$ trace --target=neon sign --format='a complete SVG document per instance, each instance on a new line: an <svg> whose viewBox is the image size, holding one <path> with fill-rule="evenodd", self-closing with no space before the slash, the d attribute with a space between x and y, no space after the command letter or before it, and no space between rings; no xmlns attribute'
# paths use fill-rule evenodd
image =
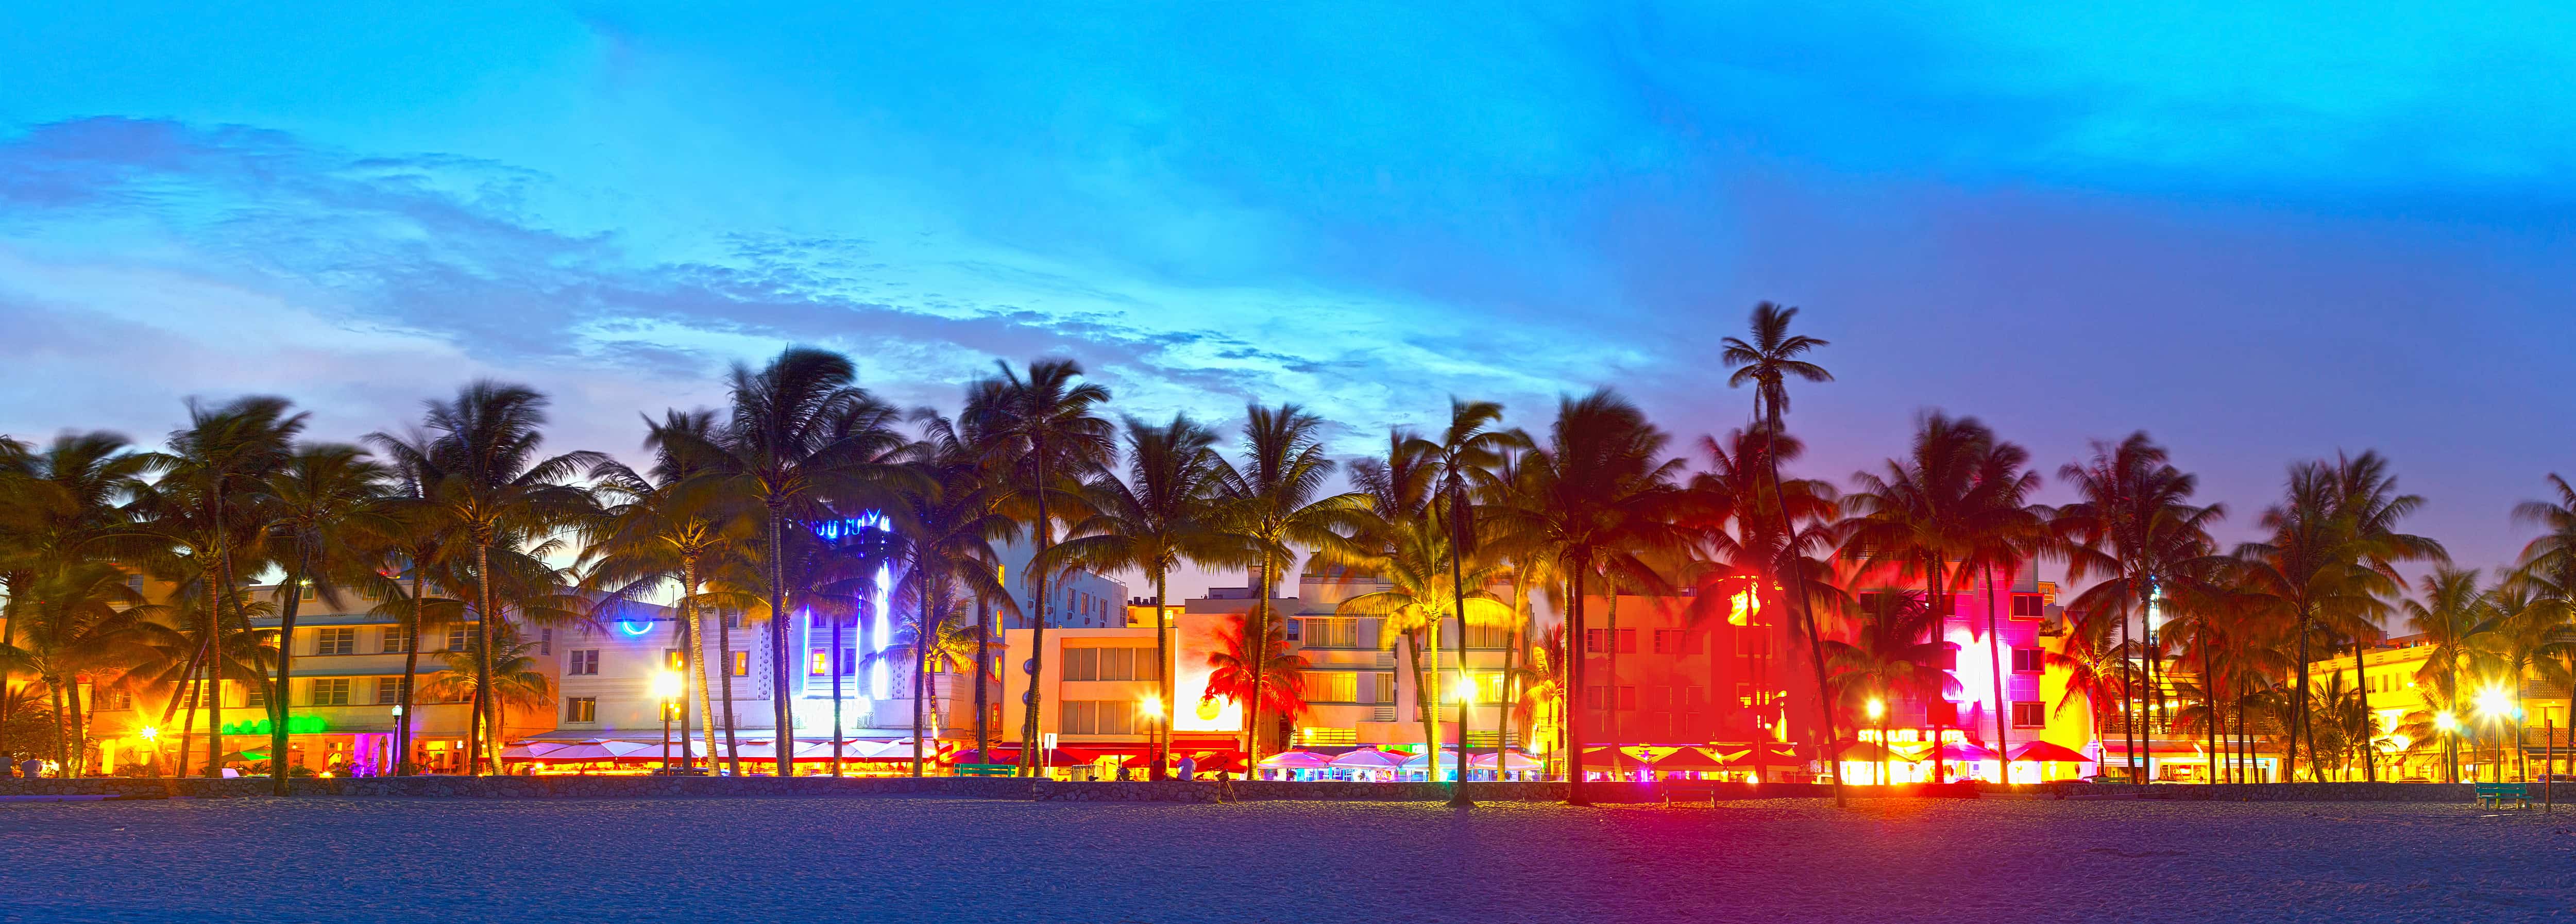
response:
<svg viewBox="0 0 2576 924"><path fill-rule="evenodd" d="M320 734L328 731L328 725L324 717L312 715L290 715L287 720L287 731L291 734ZM221 728L224 735L266 735L272 733L273 725L269 718L230 723Z"/></svg>

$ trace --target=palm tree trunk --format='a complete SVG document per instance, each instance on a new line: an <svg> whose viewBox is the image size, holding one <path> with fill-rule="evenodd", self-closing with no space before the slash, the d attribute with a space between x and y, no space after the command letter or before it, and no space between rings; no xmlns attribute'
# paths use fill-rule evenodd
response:
<svg viewBox="0 0 2576 924"><path fill-rule="evenodd" d="M931 641L930 617L933 604L930 591L931 578L928 564L917 562L916 570L920 572L913 653L913 706L912 711L913 753L911 774L915 779L923 776L922 748L924 743L923 730L924 699L927 688L924 677L929 660L928 651Z"/></svg>
<svg viewBox="0 0 2576 924"><path fill-rule="evenodd" d="M2200 685L2204 700L2204 720L2208 725L2208 753L2212 762L2220 760L2217 739L2220 720L2220 709L2216 693L2216 683L2212 674L2209 652L2210 642L2205 636L2200 643L2201 660ZM2208 783L2215 784L2218 780L2218 774L2214 766L2208 776Z"/></svg>
<svg viewBox="0 0 2576 924"><path fill-rule="evenodd" d="M1454 808L1473 806L1466 787L1470 749L1469 730L1476 689L1468 663L1468 626L1464 611L1461 548L1453 539L1449 557L1453 588L1453 600L1457 625L1460 631L1460 643L1458 651L1459 673L1466 688L1458 698L1461 702L1458 729L1460 740L1457 751L1458 763L1449 805ZM1452 517L1456 517L1456 499L1452 498ZM1496 768L1499 774L1502 763L1498 755ZM1436 773L1437 761L1436 754L1432 766ZM1500 736L1499 726L1497 731L1498 749Z"/></svg>
<svg viewBox="0 0 2576 924"><path fill-rule="evenodd" d="M776 772L781 776L793 776L793 759L795 732L793 721L793 705L789 698L788 671L792 663L787 638L784 585L785 571L783 556L783 509L774 500L769 506L767 528L769 576L768 599L770 648L773 656L772 701L774 728L773 741Z"/></svg>
<svg viewBox="0 0 2576 924"><path fill-rule="evenodd" d="M2295 690L2296 696L2293 712L2293 727L2290 734L2291 780L2295 780L2296 756L2300 739L2307 739L2313 773L2314 731L2310 722L2308 637L2310 633L2309 617L2303 601L2297 626Z"/></svg>
<svg viewBox="0 0 2576 924"><path fill-rule="evenodd" d="M310 566L311 554L308 548L300 552L296 567L288 572L281 586L280 623L278 632L276 678L270 689L268 708L271 718L270 762L273 794L282 797L292 795L287 766L289 698L291 687L291 667L295 646L294 632L302 595L301 580Z"/></svg>
<svg viewBox="0 0 2576 924"><path fill-rule="evenodd" d="M1032 623L1031 653L1021 732L1020 761L1023 775L1033 777L1043 775L1046 762L1039 722L1043 697L1041 680L1045 649L1044 645L1049 607L1044 569L1035 565L1045 558L1052 541L1047 500L1048 470L1044 440L1035 438L1032 442L1036 520L1033 530L1033 548L1030 573L1026 577L1035 591L1035 614Z"/></svg>
<svg viewBox="0 0 2576 924"><path fill-rule="evenodd" d="M2000 666L2000 649L2005 644L2000 635L1995 603L1996 599L1993 570L1989 563L1983 570L1987 601L1987 615L1991 678L1994 692L1995 751L2001 781L2007 785L2011 783L2008 732L2008 715L2011 711L2011 705L2004 695L2004 675Z"/></svg>
<svg viewBox="0 0 2576 924"><path fill-rule="evenodd" d="M716 636L719 658L718 675L726 707L722 713L728 774L736 778L741 777L735 698L733 686L734 662L730 641L731 617L720 611L718 615Z"/></svg>
<svg viewBox="0 0 2576 924"><path fill-rule="evenodd" d="M1158 705L1155 711L1156 719L1154 761L1149 771L1149 780L1160 781L1166 779L1171 739L1170 729L1174 712L1170 625L1167 614L1167 570L1158 567L1154 570L1155 600Z"/></svg>
<svg viewBox="0 0 2576 924"><path fill-rule="evenodd" d="M1439 783L1439 760L1446 747L1444 724L1440 711L1442 707L1442 627L1435 615L1423 631L1429 645L1429 672L1426 684L1421 690L1427 701L1426 718L1429 733L1428 744L1429 761L1426 765L1426 782Z"/></svg>
<svg viewBox="0 0 2576 924"><path fill-rule="evenodd" d="M1803 577L1803 556L1798 552L1796 527L1785 503L1785 493L1781 483L1777 455L1766 445L1763 454L1777 512L1780 516L1791 580L1798 604L1793 615L1807 636L1817 691L1820 718L1817 749L1821 760L1832 766L1834 755L1825 753L1837 739L1831 703L1826 701L1828 677L1822 655L1820 635L1813 617L1812 604ZM1847 805L1840 772L1833 773L1833 790L1837 809ZM1774 440L1782 431L1778 409L1774 406L1767 409ZM1765 408L1756 408L1757 417L1764 413Z"/></svg>
<svg viewBox="0 0 2576 924"><path fill-rule="evenodd" d="M2124 765L2131 784L2143 783L2139 761L2139 709L2133 708L2142 693L2136 678L2136 651L2130 629L2130 621L2124 616L2120 623L2121 642L2120 655L2122 681L2121 710L2123 720ZM2141 605L2140 622L2145 620L2146 593L2143 589L2134 593Z"/></svg>
<svg viewBox="0 0 2576 924"><path fill-rule="evenodd" d="M65 692L69 684L60 671L49 672L46 678L56 729L55 753L57 766L67 773L73 768L69 751L75 736L69 724L70 714L66 707Z"/></svg>
<svg viewBox="0 0 2576 924"><path fill-rule="evenodd" d="M1255 618L1244 634L1247 653L1252 665L1251 691L1245 712L1246 744L1245 774L1248 780L1260 759L1260 713L1265 691L1264 669L1267 659L1271 628L1270 623L1269 601L1274 580L1271 559L1265 550L1256 589ZM1436 739L1432 745L1436 762Z"/></svg>
<svg viewBox="0 0 2576 924"><path fill-rule="evenodd" d="M405 662L400 686L397 692L397 705L400 713L395 724L396 776L409 776L413 771L411 730L417 719L413 690L417 670L421 619L423 615L424 566L416 555L411 562L410 610L400 623L399 629L405 636Z"/></svg>
<svg viewBox="0 0 2576 924"><path fill-rule="evenodd" d="M2353 635L2352 646L2355 656L2355 671L2356 691L2359 698L2363 731L2360 746L2366 781L2377 782L2375 757L2373 743L2375 739L2376 723L2369 706L2369 693L2363 661L2365 655L2362 636L2357 630ZM2519 689L2517 685L2517 699L2519 699Z"/></svg>
<svg viewBox="0 0 2576 924"><path fill-rule="evenodd" d="M221 607L223 598L235 596L229 547L218 545L218 579L220 583L209 609L210 619L206 641L207 655L209 734L209 755L207 777L221 778L221 756L223 752L221 667L226 659L220 644L221 634ZM221 527L221 505L217 501L217 529ZM236 598L236 612L247 620Z"/></svg>
<svg viewBox="0 0 2576 924"><path fill-rule="evenodd" d="M1423 731L1426 753L1432 754L1436 762L1438 735L1435 713L1428 707L1436 703L1436 697L1428 693L1422 666L1423 641L1418 634L1407 633L1405 637L1408 653L1408 667L1415 681L1413 688L1416 694L1416 718ZM1426 775L1426 780L1436 780L1436 769Z"/></svg>
<svg viewBox="0 0 2576 924"><path fill-rule="evenodd" d="M1566 701L1562 710L1564 747L1566 754L1567 794L1566 804L1572 806L1588 806L1592 804L1584 792L1581 701L1585 687L1585 583L1588 555L1569 556L1579 562L1572 572L1565 666L1567 680L1566 689L1560 693Z"/></svg>
<svg viewBox="0 0 2576 924"><path fill-rule="evenodd" d="M691 721L695 707L689 695L689 686L697 686L693 681L692 665L699 660L692 622L684 612L675 622L674 629L676 650L681 660L677 667L683 685L677 705L679 765L683 770L694 766L690 744Z"/></svg>
<svg viewBox="0 0 2576 924"><path fill-rule="evenodd" d="M1618 612L1619 590L1615 582L1605 574L1604 581L1607 603L1607 625L1604 636L1605 662L1605 745L1614 755L1611 759L1614 770L1619 768L1618 754L1621 744L1620 701L1617 666L1619 647L1617 616Z"/></svg>
<svg viewBox="0 0 2576 924"><path fill-rule="evenodd" d="M977 597L977 625L974 685L976 751L978 763L996 763L989 751L992 745L989 716L991 711L988 689L991 677L989 644L990 636L990 610L988 601L978 592Z"/></svg>
<svg viewBox="0 0 2576 924"><path fill-rule="evenodd" d="M844 693L843 682L843 661L844 655L843 628L844 618L837 614L830 614L829 672L831 681L831 713L832 721L831 752L828 762L828 774L836 778L843 776L843 764L841 752L845 726L843 714ZM807 618L807 630L811 629L810 612ZM875 639L880 646L887 640Z"/></svg>
<svg viewBox="0 0 2576 924"><path fill-rule="evenodd" d="M704 614L696 599L700 588L696 576L696 560L692 558L683 563L683 578L688 596L683 601L683 609L691 641L687 649L697 687L700 717L700 729L708 751L708 767L714 762L716 713L713 708L705 646L706 642Z"/></svg>
<svg viewBox="0 0 2576 924"><path fill-rule="evenodd" d="M1934 615L1930 632L1937 641L1942 635L1948 620L1955 612L1955 608L1943 593L1943 573L1946 569L1945 555L1937 552L1930 556L1931 560L1927 575L1927 604ZM1936 783L1944 781L1945 773L1938 724L1928 723L1932 724L1933 744L1931 752L1934 764L1931 781ZM1934 700L1940 700L1940 692L1937 686L1931 695ZM1883 749L1887 747L1883 722L1881 743ZM1927 718L1932 707L1927 700Z"/></svg>
<svg viewBox="0 0 2576 924"><path fill-rule="evenodd" d="M495 624L498 620L493 609L493 578L489 564L490 541L486 540L476 544L478 597L477 634L480 643L474 659L477 672L475 683L475 714L480 722L482 732L477 748L469 757L468 775L476 775L485 769L486 750L497 754L496 741L500 734L499 713L492 694L491 679L494 667Z"/></svg>

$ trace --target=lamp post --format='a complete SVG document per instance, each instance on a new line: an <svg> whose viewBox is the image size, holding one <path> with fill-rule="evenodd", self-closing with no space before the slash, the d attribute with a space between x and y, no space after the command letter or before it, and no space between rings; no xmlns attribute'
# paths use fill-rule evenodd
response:
<svg viewBox="0 0 2576 924"><path fill-rule="evenodd" d="M1165 717L1164 706L1159 694L1148 694L1139 701L1139 711L1147 718L1148 752L1153 755L1153 762L1149 769L1148 780L1159 780L1164 778L1164 762L1167 756L1154 746L1162 740L1160 730Z"/></svg>
<svg viewBox="0 0 2576 924"><path fill-rule="evenodd" d="M661 766L666 773L671 767L671 722L674 704L684 691L684 683L680 674L667 668L657 671L653 677L651 688L660 705L663 733Z"/></svg>
<svg viewBox="0 0 2576 924"><path fill-rule="evenodd" d="M1882 755L1880 785L1892 785L1892 754L1887 744L1886 717L1886 706L1881 699L1873 698L1867 701L1865 709L1868 717L1880 733L1880 744Z"/></svg>

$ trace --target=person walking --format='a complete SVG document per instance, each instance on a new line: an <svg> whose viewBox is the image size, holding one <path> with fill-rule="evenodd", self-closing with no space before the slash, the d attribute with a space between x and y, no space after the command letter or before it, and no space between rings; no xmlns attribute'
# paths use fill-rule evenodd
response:
<svg viewBox="0 0 2576 924"><path fill-rule="evenodd" d="M1182 780L1186 781L1194 779L1196 764L1193 757L1184 754L1178 762L1177 777Z"/></svg>

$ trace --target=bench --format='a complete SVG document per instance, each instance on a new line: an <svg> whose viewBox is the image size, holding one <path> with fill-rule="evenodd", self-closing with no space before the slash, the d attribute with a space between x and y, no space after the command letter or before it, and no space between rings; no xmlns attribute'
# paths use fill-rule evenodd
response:
<svg viewBox="0 0 2576 924"><path fill-rule="evenodd" d="M970 763L960 763L953 766L953 773L958 776L971 777L1010 777L1016 775L1019 768L1012 764Z"/></svg>
<svg viewBox="0 0 2576 924"><path fill-rule="evenodd" d="M2526 783L2475 783L2475 793L2480 806L2501 808L2505 801L2513 801L2520 807L2529 808L2530 797Z"/></svg>

